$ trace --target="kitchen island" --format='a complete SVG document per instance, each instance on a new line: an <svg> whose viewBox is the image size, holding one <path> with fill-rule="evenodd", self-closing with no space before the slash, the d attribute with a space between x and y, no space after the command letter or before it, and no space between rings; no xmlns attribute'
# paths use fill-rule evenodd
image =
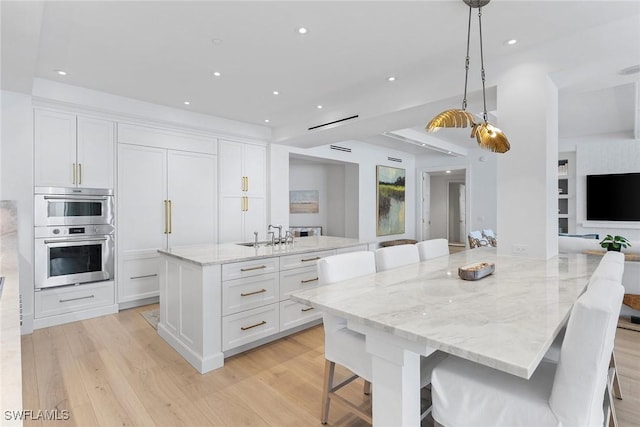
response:
<svg viewBox="0 0 640 427"><path fill-rule="evenodd" d="M224 366L224 358L320 323L321 312L309 306L290 300L289 296L292 292L318 286L317 259L335 254L369 249L370 242L329 236L298 237L293 244L248 246L233 244L218 244L178 247L160 251L160 319L157 333L202 374Z"/></svg>

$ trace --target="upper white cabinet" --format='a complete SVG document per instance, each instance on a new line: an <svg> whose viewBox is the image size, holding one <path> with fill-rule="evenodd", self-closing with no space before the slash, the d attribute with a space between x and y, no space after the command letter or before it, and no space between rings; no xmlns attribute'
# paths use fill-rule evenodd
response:
<svg viewBox="0 0 640 427"><path fill-rule="evenodd" d="M264 240L266 231L266 146L220 140L218 149L220 202L219 213L219 243L253 241L255 231L259 232L259 238Z"/></svg>
<svg viewBox="0 0 640 427"><path fill-rule="evenodd" d="M72 113L59 112L44 110L35 110L35 147L34 154L35 186L70 187L103 188L114 188L114 122L100 119L78 116Z"/></svg>
<svg viewBox="0 0 640 427"><path fill-rule="evenodd" d="M158 272L158 249L166 249L174 246L216 243L217 167L214 139L130 125L118 125L118 189L117 193L118 271L118 301L121 305L157 296L159 291ZM185 151L189 149L198 149L206 152Z"/></svg>

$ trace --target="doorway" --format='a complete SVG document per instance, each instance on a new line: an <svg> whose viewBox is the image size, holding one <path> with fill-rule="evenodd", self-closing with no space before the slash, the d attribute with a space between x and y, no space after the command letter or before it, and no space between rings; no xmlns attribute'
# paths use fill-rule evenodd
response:
<svg viewBox="0 0 640 427"><path fill-rule="evenodd" d="M467 192L470 190L466 184L466 168L454 170L440 168L421 172L421 220L420 228L422 240L438 238L444 238L448 240L450 247L465 247L467 231L467 221L469 213L468 198Z"/></svg>

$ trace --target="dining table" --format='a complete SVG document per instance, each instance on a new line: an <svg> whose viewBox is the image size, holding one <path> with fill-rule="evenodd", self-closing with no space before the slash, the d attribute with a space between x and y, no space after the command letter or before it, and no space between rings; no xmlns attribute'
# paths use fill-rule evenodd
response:
<svg viewBox="0 0 640 427"><path fill-rule="evenodd" d="M366 351L372 355L372 413L374 426L420 426L420 357L440 351L523 378L529 379L559 332L567 322L572 306L586 288L589 278L601 260L600 256L579 253L561 254L545 259L499 254L494 247L480 247L344 281L319 286L292 294L291 299L347 320L347 327L365 335ZM494 272L477 280L463 280L459 274L459 268L467 269L480 264L492 265Z"/></svg>

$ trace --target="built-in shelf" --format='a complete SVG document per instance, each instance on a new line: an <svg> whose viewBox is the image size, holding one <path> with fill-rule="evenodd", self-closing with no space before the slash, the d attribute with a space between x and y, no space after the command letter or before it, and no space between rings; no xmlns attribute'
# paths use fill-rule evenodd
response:
<svg viewBox="0 0 640 427"><path fill-rule="evenodd" d="M575 233L575 182L572 164L574 160L573 153L560 153L558 164L558 233Z"/></svg>

